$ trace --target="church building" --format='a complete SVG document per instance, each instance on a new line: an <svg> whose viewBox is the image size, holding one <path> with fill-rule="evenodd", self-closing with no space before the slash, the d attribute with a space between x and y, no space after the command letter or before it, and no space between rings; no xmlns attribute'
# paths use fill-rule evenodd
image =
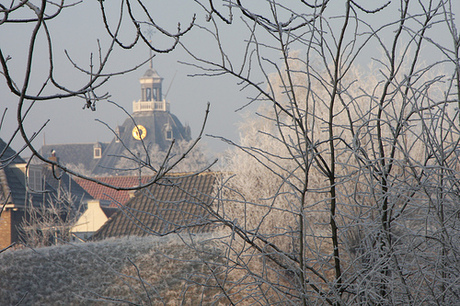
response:
<svg viewBox="0 0 460 306"><path fill-rule="evenodd" d="M92 176L103 176L126 175L132 174L120 168L120 161L125 160L129 162L134 155L139 155L142 159L146 149L150 151L154 148L160 151L167 151L172 141L191 140L191 131L189 126L183 126L177 117L170 112L170 104L164 99L162 87L163 77L162 79L150 64L150 67L140 79L141 99L133 102L133 109L132 113L121 126L117 126L114 130L116 135L110 143L101 142L81 144L64 144L44 145L40 151L46 158L54 154L62 165L74 167Z"/></svg>

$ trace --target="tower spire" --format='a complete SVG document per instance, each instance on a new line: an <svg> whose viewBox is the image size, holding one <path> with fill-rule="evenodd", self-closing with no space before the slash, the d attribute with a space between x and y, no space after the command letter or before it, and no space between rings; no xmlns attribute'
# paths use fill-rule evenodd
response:
<svg viewBox="0 0 460 306"><path fill-rule="evenodd" d="M146 34L149 39L149 43L151 46L152 40L152 39L154 31L151 26L149 26L146 32ZM152 49L149 45L150 64L150 69L153 69L153 58Z"/></svg>
<svg viewBox="0 0 460 306"><path fill-rule="evenodd" d="M153 69L153 59L152 50L150 47L150 69ZM150 43L153 41L149 40Z"/></svg>

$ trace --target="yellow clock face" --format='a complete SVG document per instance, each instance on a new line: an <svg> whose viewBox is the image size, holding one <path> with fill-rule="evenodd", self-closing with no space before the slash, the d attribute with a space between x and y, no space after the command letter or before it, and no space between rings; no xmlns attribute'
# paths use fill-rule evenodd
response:
<svg viewBox="0 0 460 306"><path fill-rule="evenodd" d="M145 138L147 134L147 131L145 127L141 125L138 125L134 127L132 131L132 135L136 140L140 140Z"/></svg>

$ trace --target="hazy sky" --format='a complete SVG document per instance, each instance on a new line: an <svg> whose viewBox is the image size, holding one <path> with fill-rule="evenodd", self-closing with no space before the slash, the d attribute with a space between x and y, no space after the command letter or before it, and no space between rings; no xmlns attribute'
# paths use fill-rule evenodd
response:
<svg viewBox="0 0 460 306"><path fill-rule="evenodd" d="M197 136L202 124L207 103L211 102L211 112L205 132L237 140L236 123L241 116L234 111L247 102L244 95L239 92L236 80L228 77L207 78L209 77L192 78L187 75L198 71L177 62L191 60L180 46L169 54L157 54L154 60L154 67L163 79L163 93L169 92L166 98L170 103L172 111L183 123L191 126L193 137ZM26 125L30 134L50 118L43 134L36 139L35 144L39 149L45 137L47 144L105 141L109 141L114 137L108 128L95 120L102 120L113 128L118 124L122 124L127 116L121 109L105 101L98 102L96 112L81 108L85 105L81 99L72 98L47 102L37 102L28 117ZM97 63L98 40L100 38L102 49L106 50L110 41L101 21L101 16L97 1L85 1L75 7L67 9L55 20L48 23L52 36L57 78L66 86L75 89L89 79L74 69L65 55L64 50L80 65L85 68L89 67L91 51L94 53L93 60ZM0 43L4 54L10 55L11 74L17 78L18 85L22 85L24 77L24 65L32 24L27 26L14 24L0 27ZM193 12L197 12L197 23L205 24L205 15L193 1L169 1L155 1L151 11L156 21L168 31L175 32L179 21L184 29L193 18ZM140 90L139 79L148 68L147 64L137 70L111 79L97 93L102 94L107 92L111 95L110 99L132 113L132 101L140 99ZM117 47L107 66L106 72L121 71L139 64L149 57L149 50L143 43L131 50L121 50ZM8 108L6 121L0 132L0 137L7 140L16 126L16 111L17 97L10 94L3 79L0 83L0 106ZM48 72L48 56L44 44L40 44L41 48L37 48L35 52L31 88L36 91L43 83ZM202 38L202 31L197 27L182 39L185 44L191 45L203 55L216 48L205 45L211 41ZM165 39L157 30L153 37L154 44L159 47L167 48L172 44L172 39ZM123 23L122 39L126 42L132 41L133 35L132 26L128 23ZM221 151L226 147L220 142L206 138L207 146L213 151ZM17 139L13 144L14 149L18 150L23 141ZM53 88L48 92L57 92Z"/></svg>
<svg viewBox="0 0 460 306"><path fill-rule="evenodd" d="M168 94L166 98L171 103L171 110L183 123L191 126L192 136L196 136L201 126L207 102L211 102L211 112L205 132L238 141L237 125L241 114L234 111L247 103L250 92L241 92L236 79L227 76L221 77L188 77L187 74L200 73L198 69L178 63L180 61L191 62L191 59L180 46L169 54L157 54L154 60L154 67L164 79L163 92ZM105 101L98 102L96 112L83 108L83 100L72 98L60 100L36 103L26 121L27 130L30 135L46 122L50 120L43 132L35 141L36 147L40 148L45 138L46 144L109 141L114 137L110 130L95 119L103 121L113 128L123 123L127 116L121 109ZM53 52L55 63L55 76L67 87L76 89L89 79L74 69L65 55L64 50L82 67L88 69L92 51L94 63L97 63L98 39L100 39L102 51L106 51L110 40L102 24L98 1L84 1L77 6L66 9L59 17L48 23L53 41ZM161 1L148 1L150 10L156 22L170 32L176 32L178 21L184 29L193 18L193 13L197 14L197 24L208 25L205 14L194 1L176 0L165 0ZM0 26L0 45L4 54L12 56L9 62L12 74L21 86L24 79L24 69L27 49L33 24L26 25L10 24ZM148 64L135 71L111 79L96 93L101 94L106 92L110 93L110 98L131 113L133 101L140 99L140 90L139 79L148 67ZM106 73L129 69L148 58L149 50L143 43L130 50L116 49L107 66ZM197 25L181 41L200 56L214 58L218 56L215 42ZM8 108L7 118L0 132L0 138L8 139L16 126L16 113L17 97L10 94L3 79L0 83L0 109ZM244 25L239 21L239 25L228 27L222 34L225 47L233 57L241 60L244 53ZM38 44L35 51L31 87L32 92L38 90L44 82L48 72L48 54L44 43ZM120 38L127 43L132 41L134 31L128 22L124 22ZM157 30L153 37L155 46L166 48L172 44L172 39L165 39ZM222 151L226 146L219 141L205 138L209 150L217 152ZM343 1L338 1L332 8L331 12L338 14L343 10ZM385 13L376 16L373 22L386 22ZM17 150L23 142L16 138L12 147ZM118 1L110 1L114 9L119 10ZM112 15L108 4L108 12L112 22L118 16ZM299 1L286 0L282 3L295 3L299 6ZM51 87L48 93L57 91ZM368 56L376 56L371 51ZM382 4L388 1L375 1Z"/></svg>

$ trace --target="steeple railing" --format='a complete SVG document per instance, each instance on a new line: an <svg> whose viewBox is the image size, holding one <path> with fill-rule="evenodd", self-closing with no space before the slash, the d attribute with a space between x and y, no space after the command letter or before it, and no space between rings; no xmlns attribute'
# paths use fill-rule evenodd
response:
<svg viewBox="0 0 460 306"><path fill-rule="evenodd" d="M154 111L168 111L169 113L170 107L169 103L165 100L164 99L161 101L134 101L133 104L133 112Z"/></svg>

